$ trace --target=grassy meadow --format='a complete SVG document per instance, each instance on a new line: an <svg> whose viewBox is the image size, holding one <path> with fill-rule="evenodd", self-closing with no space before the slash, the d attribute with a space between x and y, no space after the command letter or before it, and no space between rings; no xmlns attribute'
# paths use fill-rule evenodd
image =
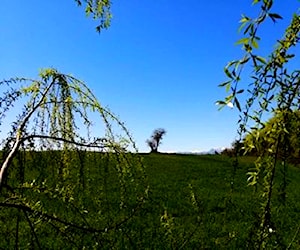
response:
<svg viewBox="0 0 300 250"><path fill-rule="evenodd" d="M253 167L254 158L248 157L241 158L238 166L234 172L233 165L234 159L225 156L215 155L144 154L140 155L145 167L142 171L145 176L138 172L129 174L131 179L126 179L128 175L117 176L119 172L109 167L112 161L108 161L106 154L89 154L74 158L68 163L71 168L60 186L61 179L64 173L59 173L59 161L55 160L61 157L60 152L36 152L30 154L20 155L15 161L7 182L8 188L4 188L1 195L0 218L1 236L0 249L171 249L238 249L253 248L260 209L259 186L255 188L247 186L247 171ZM277 247L296 249L300 247L300 238L298 234L300 219L300 169L292 166L288 168L287 198L284 203L280 197L281 169L278 165L272 207L273 235L271 239ZM26 162L26 168L19 168L21 161ZM79 160L86 163L84 169L80 168ZM130 182L133 175L136 180ZM22 186L17 182L22 179ZM60 219L69 223L63 224ZM5 206L6 202L13 205Z"/></svg>

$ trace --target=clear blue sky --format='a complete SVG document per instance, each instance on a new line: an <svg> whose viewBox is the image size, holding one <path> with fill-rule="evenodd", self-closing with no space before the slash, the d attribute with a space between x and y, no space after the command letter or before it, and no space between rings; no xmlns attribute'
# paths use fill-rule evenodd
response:
<svg viewBox="0 0 300 250"><path fill-rule="evenodd" d="M1 0L0 14L0 79L16 76L36 77L40 68L53 67L64 73L70 73L86 82L104 106L107 106L124 121L136 141L140 151L148 151L145 141L155 128L165 128L167 133L160 148L161 151L201 151L213 148L230 146L236 135L238 111L229 108L219 111L215 104L216 100L221 99L226 95L225 90L218 87L219 83L227 79L222 71L228 61L239 58L242 53L241 49L233 44L238 40L238 22L242 13L254 16L258 9L251 5L251 1L229 0L225 1L215 0L208 1L192 0L115 0L112 7L113 17L111 27L100 34L95 33L96 22L86 18L82 8L78 8L73 0ZM264 35L261 50L263 54L270 50L275 43L275 38L279 39L285 23L290 20L291 14L300 6L297 0L276 1L274 9L282 14L284 21L275 25L269 21L262 31Z"/></svg>

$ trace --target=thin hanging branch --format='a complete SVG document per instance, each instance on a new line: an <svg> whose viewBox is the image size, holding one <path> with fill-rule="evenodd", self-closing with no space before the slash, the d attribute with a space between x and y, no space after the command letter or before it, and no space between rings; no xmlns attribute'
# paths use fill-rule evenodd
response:
<svg viewBox="0 0 300 250"><path fill-rule="evenodd" d="M15 141L13 146L11 150L2 165L0 171L0 193L2 188L3 183L4 175L7 169L12 161L22 142L22 136L24 132L24 128L27 124L28 121L34 113L40 106L43 102L46 96L53 85L54 85L55 81L52 81L46 89L42 95L40 99L35 106L33 106L32 110L25 116L18 129L16 135Z"/></svg>

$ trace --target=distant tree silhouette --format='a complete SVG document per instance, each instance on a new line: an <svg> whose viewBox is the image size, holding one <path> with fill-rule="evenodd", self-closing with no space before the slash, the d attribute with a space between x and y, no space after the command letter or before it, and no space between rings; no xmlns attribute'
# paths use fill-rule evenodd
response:
<svg viewBox="0 0 300 250"><path fill-rule="evenodd" d="M163 137L166 133L166 130L162 128L159 128L154 130L152 135L151 138L146 141L147 145L150 147L151 151L151 153L156 153L158 152L158 148L161 143L161 141Z"/></svg>

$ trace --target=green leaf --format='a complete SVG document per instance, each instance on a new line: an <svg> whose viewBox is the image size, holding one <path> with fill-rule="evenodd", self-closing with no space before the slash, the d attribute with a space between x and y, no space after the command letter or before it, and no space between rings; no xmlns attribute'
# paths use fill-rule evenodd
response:
<svg viewBox="0 0 300 250"><path fill-rule="evenodd" d="M227 81L222 83L217 86L221 87L225 87L224 86L231 83L231 79L230 81Z"/></svg>
<svg viewBox="0 0 300 250"><path fill-rule="evenodd" d="M271 18L274 23L275 23L277 19L284 19L278 14L274 13L270 13L268 14L270 18Z"/></svg>
<svg viewBox="0 0 300 250"><path fill-rule="evenodd" d="M227 76L228 77L232 79L233 79L232 75L229 71L228 68L225 68L224 71Z"/></svg>
<svg viewBox="0 0 300 250"><path fill-rule="evenodd" d="M241 107L239 102L237 98L235 96L234 100L234 103L239 111L240 113L241 111Z"/></svg>
<svg viewBox="0 0 300 250"><path fill-rule="evenodd" d="M253 0L252 4L254 5L260 2L260 0Z"/></svg>
<svg viewBox="0 0 300 250"><path fill-rule="evenodd" d="M239 40L235 43L236 45L243 44L248 44L249 42L249 38L243 38Z"/></svg>
<svg viewBox="0 0 300 250"><path fill-rule="evenodd" d="M242 31L240 30L244 30L243 29L247 24L247 22L243 22L240 26L238 30L238 34L239 33Z"/></svg>
<svg viewBox="0 0 300 250"><path fill-rule="evenodd" d="M251 19L246 16L242 15L242 19L238 22L243 23L247 22Z"/></svg>
<svg viewBox="0 0 300 250"><path fill-rule="evenodd" d="M262 57L260 56L256 56L256 59L260 62L264 64L266 64L266 60Z"/></svg>
<svg viewBox="0 0 300 250"><path fill-rule="evenodd" d="M231 87L231 83L230 85L231 82L225 86L226 93L227 91L228 93Z"/></svg>
<svg viewBox="0 0 300 250"><path fill-rule="evenodd" d="M220 100L216 102L216 105L226 105L226 102L225 102L221 100Z"/></svg>
<svg viewBox="0 0 300 250"><path fill-rule="evenodd" d="M252 46L256 49L258 49L259 46L256 39L252 39L251 42Z"/></svg>

